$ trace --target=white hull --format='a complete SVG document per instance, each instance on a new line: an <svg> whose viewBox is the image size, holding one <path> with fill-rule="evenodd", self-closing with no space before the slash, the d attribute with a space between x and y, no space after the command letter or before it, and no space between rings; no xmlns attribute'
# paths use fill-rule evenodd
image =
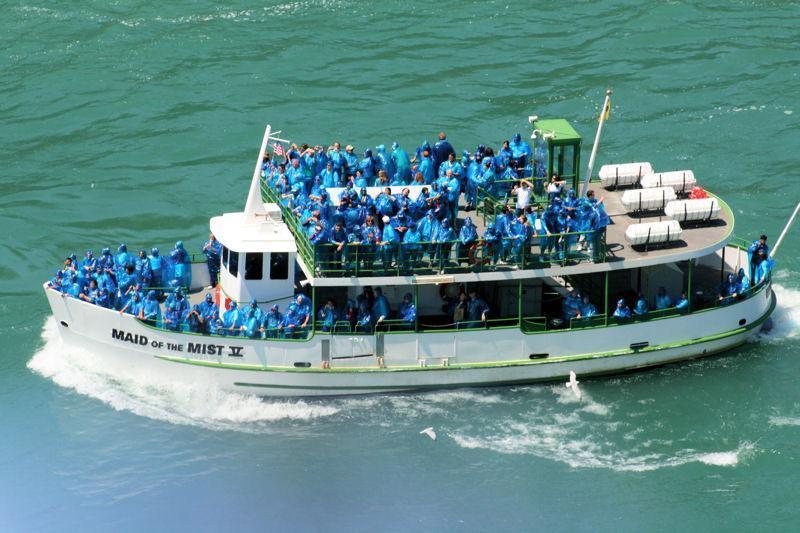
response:
<svg viewBox="0 0 800 533"><path fill-rule="evenodd" d="M448 333L407 333L383 335L385 368L376 367L376 336L334 336L318 333L307 341L255 340L205 336L167 332L146 326L133 318L45 290L63 340L67 346L91 351L103 357L112 372L164 377L185 382L209 382L227 390L266 396L311 396L358 394L455 387L471 387L565 379L571 370L582 376L618 373L718 353L739 345L757 333L775 306L775 297L769 285L746 300L684 316L599 328L526 334L517 328L468 330ZM332 369L322 369L322 360L330 353ZM647 347L634 351L630 344L647 342ZM530 359L531 354L549 354L544 358ZM296 368L295 363L311 366Z"/></svg>

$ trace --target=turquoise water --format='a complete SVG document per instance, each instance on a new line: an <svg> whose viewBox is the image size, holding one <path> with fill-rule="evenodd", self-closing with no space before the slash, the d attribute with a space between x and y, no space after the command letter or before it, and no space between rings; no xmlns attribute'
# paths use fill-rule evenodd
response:
<svg viewBox="0 0 800 533"><path fill-rule="evenodd" d="M67 252L126 242L136 249L154 244L166 248L179 238L196 249L206 235L209 216L242 208L264 125L268 122L295 141L350 142L358 148L397 140L408 148L444 129L458 150L484 142L494 145L525 127L528 114L569 118L590 144L606 86L614 88L613 108L597 162L650 160L657 169L692 168L705 187L722 195L735 210L739 235L777 234L797 200L800 95L800 7L797 2L540 2L536 4L452 1L438 3L314 1L221 7L213 3L5 2L0 20L0 215L4 236L0 242L0 422L0 528L7 530L394 530L788 530L796 519L800 426L798 232L791 234L780 250L775 327L772 334L721 357L582 384L586 400L578 405L562 385L476 390L321 401L266 401L170 383L140 383L107 374L94 358L60 349L40 286ZM435 442L418 433L430 425L440 436Z"/></svg>

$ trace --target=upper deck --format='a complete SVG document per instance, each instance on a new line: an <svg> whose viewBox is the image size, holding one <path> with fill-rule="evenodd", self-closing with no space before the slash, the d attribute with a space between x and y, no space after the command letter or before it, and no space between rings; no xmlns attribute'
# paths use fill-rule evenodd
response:
<svg viewBox="0 0 800 533"><path fill-rule="evenodd" d="M444 243L447 253L435 259L422 252L412 250L402 243L388 253L375 246L366 248L357 244L347 245L342 254L334 255L334 245L312 245L297 218L288 208L281 206L283 218L296 240L300 266L314 286L387 285L406 285L449 282L461 283L561 276L637 268L680 261L705 256L725 246L733 236L734 215L725 202L717 198L721 208L719 218L701 225L683 225L682 237L666 246L636 249L627 242L624 232L633 224L666 220L663 211L638 214L628 213L622 203L623 189L609 190L602 188L600 182L591 183L597 197L604 198L605 209L611 221L594 257L576 245L584 234L580 232L554 235L557 240L575 243L562 255L557 252L543 261L539 254L539 237L534 237L532 250L511 257L505 262L493 265L491 248L480 243L469 250L458 250L458 241ZM483 193L476 211L465 212L462 200L458 213L458 228L469 215L477 227L478 235L483 236L487 225L506 204L513 208L514 197L499 198ZM279 198L272 189L262 182L262 192L265 202L280 204ZM531 200L546 204L547 198L536 196ZM432 243L420 243L423 249L438 246Z"/></svg>

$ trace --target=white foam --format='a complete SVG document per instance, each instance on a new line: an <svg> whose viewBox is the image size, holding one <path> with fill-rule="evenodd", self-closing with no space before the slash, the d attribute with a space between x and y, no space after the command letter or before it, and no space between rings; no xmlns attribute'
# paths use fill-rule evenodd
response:
<svg viewBox="0 0 800 533"><path fill-rule="evenodd" d="M28 368L64 387L78 393L101 401L118 411L128 411L141 416L177 424L200 426L215 430L260 431L268 429L265 423L287 420L306 421L339 413L339 407L297 400L282 400L266 401L254 396L226 392L214 386L162 381L138 381L130 376L111 375L98 357L88 352L66 348L61 341L54 318L50 317L45 323L42 333L44 345L27 364Z"/></svg>
<svg viewBox="0 0 800 533"><path fill-rule="evenodd" d="M777 306L772 316L772 321L773 325L772 329L768 334L759 336L760 339L770 341L780 341L788 339L793 339L800 335L800 291L780 284L774 283L773 288L777 298Z"/></svg>
<svg viewBox="0 0 800 533"><path fill-rule="evenodd" d="M456 433L449 435L459 447L470 449L484 449L506 454L528 454L547 459L563 462L573 468L602 468L622 472L626 471L643 472L685 465L691 463L701 463L713 466L728 467L736 466L745 457L753 452L754 444L747 442L741 443L736 449L727 451L701 452L691 449L684 449L670 454L657 452L659 448L671 445L671 441L662 442L651 440L644 441L638 447L635 443L626 445L625 449L616 449L607 442L597 442L590 437L571 437L572 432L564 427L556 428L546 425L526 425L515 424L507 426L502 434L486 437L479 437ZM647 453L640 452L639 447L647 449Z"/></svg>
<svg viewBox="0 0 800 533"><path fill-rule="evenodd" d="M800 418L796 417L778 416L771 416L768 421L770 425L777 426L800 426Z"/></svg>

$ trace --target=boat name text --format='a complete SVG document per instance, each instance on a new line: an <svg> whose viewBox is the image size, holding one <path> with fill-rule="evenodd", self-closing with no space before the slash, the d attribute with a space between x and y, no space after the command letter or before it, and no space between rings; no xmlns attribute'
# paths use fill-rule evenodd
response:
<svg viewBox="0 0 800 533"><path fill-rule="evenodd" d="M207 355L227 355L233 357L242 357L243 346L228 346L216 344L209 344L198 342L188 342L186 345L182 344L161 341L154 339L150 341L147 336L123 331L113 328L112 335L113 339L141 346L147 346L148 344L154 348L163 349L179 352L185 352L190 354Z"/></svg>

